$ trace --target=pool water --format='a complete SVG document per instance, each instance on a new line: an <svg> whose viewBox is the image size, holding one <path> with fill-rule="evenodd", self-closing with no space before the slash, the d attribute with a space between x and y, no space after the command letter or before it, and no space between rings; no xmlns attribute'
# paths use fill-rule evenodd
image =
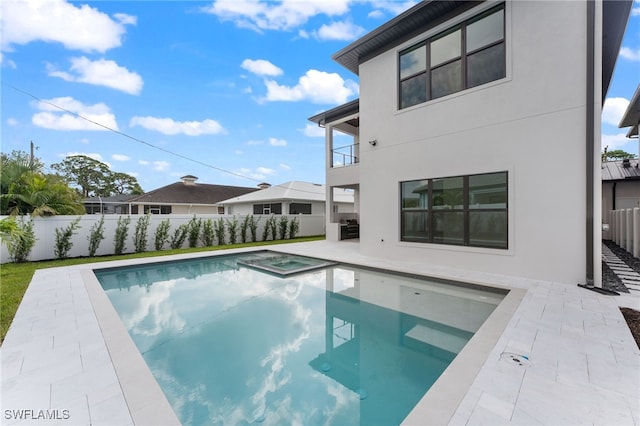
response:
<svg viewBox="0 0 640 426"><path fill-rule="evenodd" d="M98 279L180 420L185 425L216 424L399 425L502 299L504 294L492 291L460 287L340 264L285 277L264 273L241 264L249 255L233 255L178 262L95 271Z"/></svg>

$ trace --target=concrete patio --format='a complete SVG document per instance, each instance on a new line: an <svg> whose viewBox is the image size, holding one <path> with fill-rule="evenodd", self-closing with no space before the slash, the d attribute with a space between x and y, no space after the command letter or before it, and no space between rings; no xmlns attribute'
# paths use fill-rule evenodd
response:
<svg viewBox="0 0 640 426"><path fill-rule="evenodd" d="M473 360L471 356L461 357L441 378L447 386L437 383L405 420L406 424L430 424L475 425L479 424L564 425L602 424L613 425L640 425L640 352L619 310L620 305L640 310L640 291L614 296L603 295L569 284L542 282L491 274L472 274L425 264L393 262L361 255L355 242L317 242L274 245L273 250L336 260L359 265L509 288L521 294L503 329L495 329L497 342L488 349L488 357ZM36 272L1 349L2 371L2 424L125 425L154 425L179 423L165 398L103 292L98 289L92 271L98 264L40 270ZM449 377L471 367L469 363L477 363L478 371L472 369L469 383L457 382L459 398ZM245 251L238 250L162 257L163 261ZM112 267L152 262L159 259L109 262ZM450 412L440 408L448 404L454 406Z"/></svg>

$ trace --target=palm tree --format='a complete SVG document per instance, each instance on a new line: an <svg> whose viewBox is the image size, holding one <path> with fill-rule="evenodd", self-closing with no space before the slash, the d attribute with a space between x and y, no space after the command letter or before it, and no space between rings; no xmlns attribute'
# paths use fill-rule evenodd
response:
<svg viewBox="0 0 640 426"><path fill-rule="evenodd" d="M60 177L53 175L44 175L40 173L26 172L16 181L10 185L7 193L0 196L4 204L6 200L7 212L11 215L31 214L33 216L71 215L84 214L84 207L77 192L67 186Z"/></svg>

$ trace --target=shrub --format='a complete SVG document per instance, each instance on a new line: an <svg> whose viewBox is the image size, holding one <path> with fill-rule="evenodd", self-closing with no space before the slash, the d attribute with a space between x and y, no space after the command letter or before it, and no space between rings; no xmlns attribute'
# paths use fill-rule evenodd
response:
<svg viewBox="0 0 640 426"><path fill-rule="evenodd" d="M278 233L279 239L284 240L286 237L288 226L288 218L285 216L281 216L280 220L278 222Z"/></svg>
<svg viewBox="0 0 640 426"><path fill-rule="evenodd" d="M225 223L223 218L219 218L214 224L214 231L219 245L225 245Z"/></svg>
<svg viewBox="0 0 640 426"><path fill-rule="evenodd" d="M177 249L182 248L187 236L188 228L187 224L181 224L175 229L170 241L170 247L173 249Z"/></svg>
<svg viewBox="0 0 640 426"><path fill-rule="evenodd" d="M155 230L154 241L154 249L157 251L163 250L165 244L168 242L169 238L170 220L168 219L163 219Z"/></svg>
<svg viewBox="0 0 640 426"><path fill-rule="evenodd" d="M229 232L229 240L230 244L235 244L237 239L238 223L237 217L234 215L232 219L227 219L226 224L227 224L227 228Z"/></svg>
<svg viewBox="0 0 640 426"><path fill-rule="evenodd" d="M247 242L247 233L249 226L250 216L252 215L246 215L242 221L241 221L239 226L241 243L243 243Z"/></svg>
<svg viewBox="0 0 640 426"><path fill-rule="evenodd" d="M269 228L272 240L276 240L277 236L277 220L275 216L276 215L271 215L267 221L269 222Z"/></svg>
<svg viewBox="0 0 640 426"><path fill-rule="evenodd" d="M90 230L90 232L87 238L89 242L89 247L88 249L89 257L94 257L101 242L104 238L104 215L102 215L99 222L94 223Z"/></svg>
<svg viewBox="0 0 640 426"><path fill-rule="evenodd" d="M146 251L148 243L148 232L147 232L150 221L150 215L146 213L146 215L138 218L134 232L134 239L133 237L135 253L138 253Z"/></svg>
<svg viewBox="0 0 640 426"><path fill-rule="evenodd" d="M64 259L68 257L68 254L73 245L71 241L72 236L76 234L76 230L80 228L80 216L77 219L69 223L69 225L65 228L55 228L55 241L54 254L57 259Z"/></svg>
<svg viewBox="0 0 640 426"><path fill-rule="evenodd" d="M203 222L202 227L202 233L200 239L204 247L209 247L214 245L215 238L214 225L213 220L210 218Z"/></svg>
<svg viewBox="0 0 640 426"><path fill-rule="evenodd" d="M257 230L260 219L260 217L257 221L253 215L249 215L248 217L249 217L248 225L251 235L251 241L256 243L257 239Z"/></svg>
<svg viewBox="0 0 640 426"><path fill-rule="evenodd" d="M124 253L126 246L126 240L128 233L129 229L128 227L131 220L130 216L125 219L123 219L121 215L118 220L115 232L114 243L115 249L114 251L116 255L120 255Z"/></svg>
<svg viewBox="0 0 640 426"><path fill-rule="evenodd" d="M27 259L36 241L35 234L33 228L33 220L30 218L26 223L23 217L18 224L13 217L0 220L0 238L7 248L11 260L16 263L25 262Z"/></svg>
<svg viewBox="0 0 640 426"><path fill-rule="evenodd" d="M265 226L263 230L262 237L262 241L267 241L268 238L270 234L270 229L271 223L269 218L268 217L265 223Z"/></svg>
<svg viewBox="0 0 640 426"><path fill-rule="evenodd" d="M202 226L202 219L196 219L195 214L192 219L188 222L188 237L189 247L194 248L196 247L200 234L200 230Z"/></svg>
<svg viewBox="0 0 640 426"><path fill-rule="evenodd" d="M289 239L291 239L295 238L299 231L299 223L298 218L294 217L295 218L292 218L289 224Z"/></svg>

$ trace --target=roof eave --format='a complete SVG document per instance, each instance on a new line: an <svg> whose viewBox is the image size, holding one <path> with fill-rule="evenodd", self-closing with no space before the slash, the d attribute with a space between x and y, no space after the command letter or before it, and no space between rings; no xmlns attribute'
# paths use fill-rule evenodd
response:
<svg viewBox="0 0 640 426"><path fill-rule="evenodd" d="M638 129L638 124L640 121L640 86L639 84L619 124L619 128L623 128L627 127L634 126L629 133L632 133L635 129L635 135L637 135ZM628 134L627 137L630 137L634 135Z"/></svg>

